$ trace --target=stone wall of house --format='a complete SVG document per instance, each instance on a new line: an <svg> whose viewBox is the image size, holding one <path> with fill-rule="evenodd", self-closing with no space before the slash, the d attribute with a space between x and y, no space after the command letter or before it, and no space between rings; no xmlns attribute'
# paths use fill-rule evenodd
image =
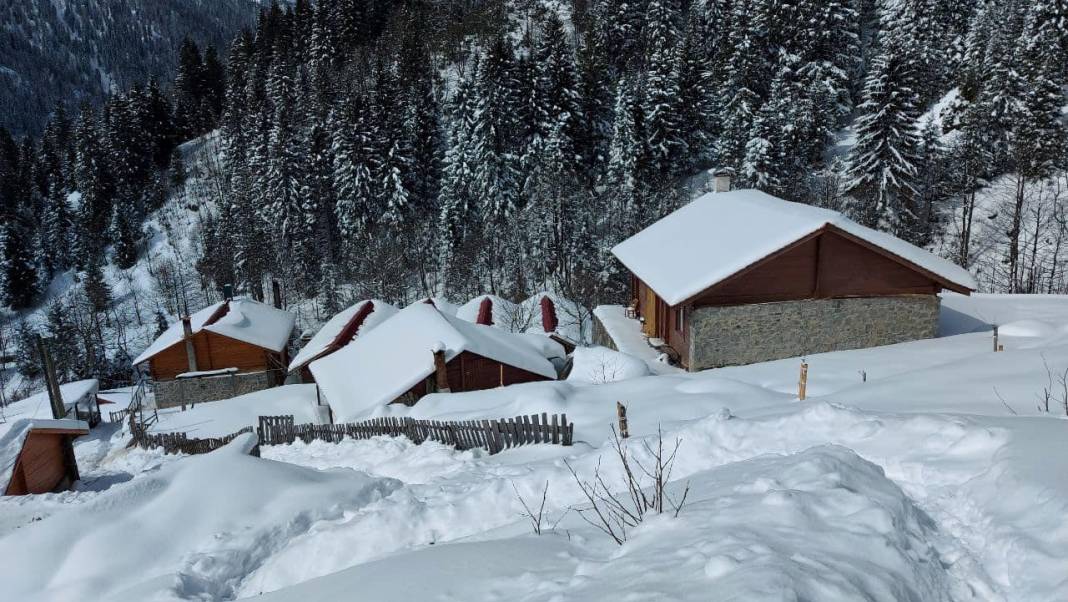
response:
<svg viewBox="0 0 1068 602"><path fill-rule="evenodd" d="M164 408L215 401L267 389L273 385L268 371L174 379L155 382L155 402L157 408Z"/></svg>
<svg viewBox="0 0 1068 602"><path fill-rule="evenodd" d="M864 348L934 337L937 333L940 299L932 294L866 298L818 299L733 306L695 308L691 313L690 370L696 370L733 365L740 365L830 351Z"/></svg>

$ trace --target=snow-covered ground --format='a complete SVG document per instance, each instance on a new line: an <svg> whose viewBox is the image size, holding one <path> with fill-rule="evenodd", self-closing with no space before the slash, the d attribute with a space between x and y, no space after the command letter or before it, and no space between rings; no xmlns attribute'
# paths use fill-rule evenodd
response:
<svg viewBox="0 0 1068 602"><path fill-rule="evenodd" d="M215 600L256 596L277 602L363 598L377 600L969 600L1060 601L1068 597L1068 420L1055 401L1048 414L1037 403L1048 382L1047 365L1057 374L1068 368L1068 297L977 296L945 298L941 338L872 349L809 356L809 399L797 401L798 359L687 374L665 374L594 384L598 379L526 384L499 390L428 397L412 408L382 407L368 414L458 418L565 412L576 424L576 446L527 446L494 455L390 438L263 447L263 459L248 458L232 447L206 456L181 457L125 448L122 432L98 431L76 445L84 480L74 492L0 499L0 575L6 595L19 600ZM669 445L680 444L667 492L678 498L689 484L688 500L678 516L653 516L629 532L623 546L584 522L575 509L587 507L567 465L589 480L597 466L612 489L624 488L609 438L618 400L628 405L630 455L648 464L646 445L661 427ZM519 497L536 506L548 484L543 535L533 534ZM997 322L1005 352L993 353L989 322ZM194 412L236 413L223 402L198 406Z"/></svg>

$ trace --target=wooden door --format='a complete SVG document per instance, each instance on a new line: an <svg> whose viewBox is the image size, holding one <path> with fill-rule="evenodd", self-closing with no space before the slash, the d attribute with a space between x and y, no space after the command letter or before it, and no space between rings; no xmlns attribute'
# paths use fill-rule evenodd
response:
<svg viewBox="0 0 1068 602"><path fill-rule="evenodd" d="M643 331L648 337L654 337L658 336L657 332L658 316L659 309L656 294L647 285L645 288L645 298L643 302L642 314L645 319Z"/></svg>

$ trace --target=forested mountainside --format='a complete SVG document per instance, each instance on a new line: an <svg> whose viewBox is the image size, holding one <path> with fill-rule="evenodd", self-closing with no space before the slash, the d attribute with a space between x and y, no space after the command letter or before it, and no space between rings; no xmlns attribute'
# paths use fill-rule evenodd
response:
<svg viewBox="0 0 1068 602"><path fill-rule="evenodd" d="M124 90L151 77L172 77L178 47L188 35L201 44L225 48L236 32L253 22L259 5L253 0L56 0L5 0L0 6L0 124L16 134L39 134L57 104L75 110L82 101L99 101L106 93Z"/></svg>
<svg viewBox="0 0 1068 602"><path fill-rule="evenodd" d="M147 259L145 224L170 197L195 218L194 250L153 274L152 296L141 301L165 314L186 311L183 300L234 282L239 290L261 299L270 280L278 281L289 299L317 299L327 313L349 296L404 302L433 294L462 299L484 291L518 299L547 287L586 304L625 300L626 283L608 249L690 197L706 169L731 168L736 186L754 187L796 201L831 207L951 258L974 271L989 291L1065 292L1063 241L1068 230L1063 111L1068 55L1068 0L570 0L341 0L315 4L302 0L262 11L256 24L228 43L221 61L192 41L183 46L172 85L136 85L110 97L101 109L55 115L41 137L18 139L0 132L1 292L13 311L40 305L56 275L78 275L70 297L99 322L115 301L104 273L126 274ZM204 136L217 149L191 187L177 143Z"/></svg>

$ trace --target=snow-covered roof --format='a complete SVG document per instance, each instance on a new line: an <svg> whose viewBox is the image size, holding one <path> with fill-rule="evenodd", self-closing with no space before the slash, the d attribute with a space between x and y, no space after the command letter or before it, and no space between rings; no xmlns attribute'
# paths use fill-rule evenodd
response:
<svg viewBox="0 0 1068 602"><path fill-rule="evenodd" d="M477 296L458 308L454 314L458 317L471 323L477 323L481 307L484 300L488 299L491 304L491 311L492 325L501 329L514 332L517 328L514 323L517 319L517 305L496 295L485 294Z"/></svg>
<svg viewBox="0 0 1068 602"><path fill-rule="evenodd" d="M26 418L17 420L9 424L9 428L0 438L0 494L6 491L25 440L31 431L38 430L52 430L77 431L86 434L90 431L87 422L76 420L70 420L34 419Z"/></svg>
<svg viewBox="0 0 1068 602"><path fill-rule="evenodd" d="M286 346L295 323L295 315L264 303L245 298L239 298L213 304L189 316L194 334L204 330L277 352ZM180 320L173 324L133 361L133 365L139 364L183 340L185 331ZM223 314L225 304L230 304Z"/></svg>
<svg viewBox="0 0 1068 602"><path fill-rule="evenodd" d="M623 264L670 305L681 303L773 253L828 226L836 227L952 284L973 291L977 286L974 277L966 270L950 262L891 235L862 226L835 211L783 200L756 190L737 190L724 193L709 193L695 200L614 247L612 251Z"/></svg>
<svg viewBox="0 0 1068 602"><path fill-rule="evenodd" d="M0 436L4 435L13 425L23 419L44 420L52 420L51 404L46 390L42 389L30 396L20 400L12 402L2 409L2 415L6 422L0 420ZM95 397L99 382L95 379L86 379L60 385L60 390L67 413L71 410L75 404L80 404L82 410L95 409Z"/></svg>
<svg viewBox="0 0 1068 602"><path fill-rule="evenodd" d="M396 307L384 301L378 300L364 300L353 305L330 318L307 343L301 348L292 361L288 369L292 371L307 364L325 353L329 353L346 344L354 338L369 331L399 311ZM350 339L340 342L337 338L348 330L352 320L360 314L368 304L372 304L370 311L363 319Z"/></svg>
<svg viewBox="0 0 1068 602"><path fill-rule="evenodd" d="M341 349L311 363L310 368L320 388L340 421L352 419L366 409L392 401L434 372L432 349L444 349L446 362L466 351L552 379L557 378L554 366L530 343L493 327L477 325L443 313L429 304L417 303L406 308Z"/></svg>
<svg viewBox="0 0 1068 602"><path fill-rule="evenodd" d="M554 334L575 343L581 343L584 339L584 333L590 331L590 312L578 303L554 293L546 291L533 295L521 303L524 313L528 319L528 324L524 331L529 333ZM542 301L547 296L552 302L557 321L556 329L552 332L546 332L543 326Z"/></svg>

